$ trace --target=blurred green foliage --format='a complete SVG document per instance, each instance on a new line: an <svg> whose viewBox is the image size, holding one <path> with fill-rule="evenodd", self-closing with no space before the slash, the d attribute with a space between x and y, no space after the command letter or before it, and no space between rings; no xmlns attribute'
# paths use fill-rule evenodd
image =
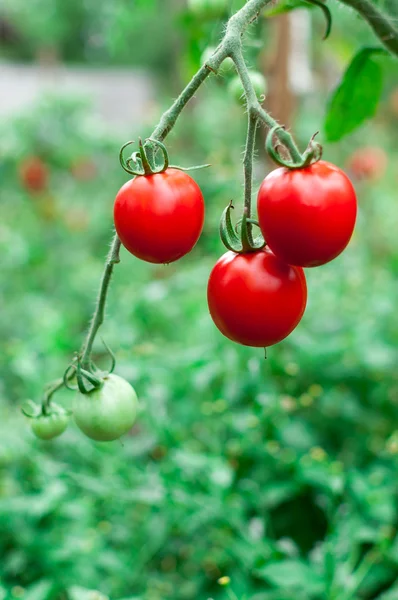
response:
<svg viewBox="0 0 398 600"><path fill-rule="evenodd" d="M206 198L207 214L204 235L191 255L170 266L151 266L124 253L116 269L102 335L117 354L117 372L135 385L142 408L136 427L119 443L97 444L83 437L72 424L62 439L47 443L34 439L18 408L25 399L40 400L44 382L61 375L84 336L112 229L112 204L115 193L126 178L116 159L121 141L93 119L88 106L73 98L46 98L27 114L0 125L1 220L0 225L1 280L0 352L0 599L49 600L225 600L234 596L242 600L394 600L398 599L398 428L398 322L397 309L398 250L396 201L397 173L396 124L385 93L376 119L336 145L325 145L325 157L341 166L364 139L385 149L389 161L382 180L357 182L359 205L358 227L347 251L333 263L307 272L310 301L301 325L286 341L269 350L267 362L259 350L240 347L221 337L208 316L205 291L209 271L223 249L216 232L221 211L232 197L238 203L242 195L241 157L246 119L243 111L227 95L221 81L214 78L185 113L167 142L173 163L212 162L212 170L195 174ZM48 190L31 194L20 184L20 162L33 154L41 157L51 171ZM301 104L296 128L302 148L323 117L325 98L308 96ZM255 181L259 183L268 169L259 146ZM335 53L345 64L347 41L336 40ZM58 393L56 401L70 407L73 392ZM216 583L221 576L231 577L231 588ZM151 124L140 124L143 137L151 132ZM196 32L198 49L206 42ZM98 363L104 358L98 345ZM395 85L389 77L387 91Z"/></svg>

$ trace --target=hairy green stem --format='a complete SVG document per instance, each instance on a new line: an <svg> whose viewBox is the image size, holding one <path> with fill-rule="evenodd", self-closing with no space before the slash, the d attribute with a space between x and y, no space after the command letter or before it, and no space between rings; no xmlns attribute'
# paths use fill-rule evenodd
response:
<svg viewBox="0 0 398 600"><path fill-rule="evenodd" d="M244 88L247 100L250 122L256 122L259 118L269 127L276 125L276 121L261 107L257 99L241 49L242 45L241 38L248 25L257 17L261 10L271 0L249 0L246 5L229 20L224 38L207 64L201 67L169 109L164 113L150 137L160 141L164 140L173 127L185 106L212 71L216 71L224 60L229 56L234 60ZM111 249L105 265L105 269L102 278L96 307L82 351L82 367L89 368L90 355L97 332L104 319L104 311L107 294L114 265L119 260L120 241L116 234L113 239ZM249 147L245 157L245 205L248 211L247 217L250 217L251 186L255 127L249 127L248 142ZM278 135L280 140L286 147L294 160L301 159L300 154L290 134L284 130L279 130Z"/></svg>
<svg viewBox="0 0 398 600"><path fill-rule="evenodd" d="M252 83L250 77L248 69L243 56L240 46L238 49L232 51L231 57L235 64L245 92L248 112L254 115L266 125L270 129L278 125L278 122L274 119L263 109L258 100ZM301 154L291 135L285 129L279 129L276 134L280 141L288 150L293 161L298 163L302 159Z"/></svg>
<svg viewBox="0 0 398 600"><path fill-rule="evenodd" d="M249 112L248 115L248 123L245 152L243 161L244 167L244 211L245 209L247 219L251 218L252 183L253 177L253 162L257 127L258 121L256 116ZM251 244L253 243L252 234L252 226L250 222L247 225L247 233L248 239Z"/></svg>
<svg viewBox="0 0 398 600"><path fill-rule="evenodd" d="M49 409L51 401L53 394L64 386L64 380L65 379L61 378L56 380L49 385L45 391L42 404L42 414L45 415L49 414L50 410Z"/></svg>
<svg viewBox="0 0 398 600"><path fill-rule="evenodd" d="M375 3L370 0L339 0L344 4L351 7L359 13L369 24L378 38L391 53L398 56L398 30L394 25L391 19L377 7Z"/></svg>
<svg viewBox="0 0 398 600"><path fill-rule="evenodd" d="M120 262L119 254L121 243L116 233L113 238L109 252L106 261L101 281L95 309L86 338L83 345L81 353L81 361L83 368L90 368L90 357L93 344L99 328L104 320L104 314L107 295L114 265Z"/></svg>
<svg viewBox="0 0 398 600"><path fill-rule="evenodd" d="M260 120L269 127L276 126L276 122L260 105L255 94L248 70L242 54L242 36L249 25L257 18L261 11L271 0L250 0L228 21L223 39L207 63L201 67L171 106L162 116L151 136L154 140L163 141L173 128L179 116L186 105L211 72L217 72L222 62L229 56L233 59L242 81L246 97L250 124L248 133L247 154L245 161L245 205L250 213L252 166L254 146L254 138L257 121ZM80 355L83 368L90 369L90 356L97 332L104 320L104 314L107 295L114 265L119 262L119 252L121 243L116 233L111 244L111 248L107 258L99 289L96 306ZM286 131L281 129L276 134L282 144L287 148L293 160L299 160L301 156L290 134ZM62 386L61 380L56 380L48 389L50 393L45 394L43 402L43 410L47 409L53 393ZM73 371L68 379L72 378Z"/></svg>

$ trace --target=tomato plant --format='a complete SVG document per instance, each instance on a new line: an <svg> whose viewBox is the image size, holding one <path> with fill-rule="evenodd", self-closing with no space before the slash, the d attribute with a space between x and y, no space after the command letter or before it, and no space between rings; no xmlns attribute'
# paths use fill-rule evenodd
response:
<svg viewBox="0 0 398 600"><path fill-rule="evenodd" d="M243 345L258 347L266 347L278 343L289 335L299 323L305 310L307 295L306 279L303 270L299 267L290 266L277 257L269 249L256 252L239 254L229 251L220 258L212 270L208 284L208 303L211 316L219 330L228 338Z"/></svg>
<svg viewBox="0 0 398 600"><path fill-rule="evenodd" d="M48 185L49 173L48 168L44 162L37 156L33 156L23 160L19 167L19 173L20 181L27 191L34 193L42 192L46 189Z"/></svg>
<svg viewBox="0 0 398 600"><path fill-rule="evenodd" d="M119 376L110 374L105 377L101 387L85 394L78 392L74 405L74 419L81 431L90 438L99 441L112 441L119 438L131 428L135 421L137 413L138 401L134 388L125 380Z"/></svg>
<svg viewBox="0 0 398 600"><path fill-rule="evenodd" d="M48 414L41 414L31 419L31 427L35 436L43 440L50 440L61 435L67 428L69 421L69 413L61 407L53 403Z"/></svg>
<svg viewBox="0 0 398 600"><path fill-rule="evenodd" d="M357 208L355 191L351 182L342 170L330 163L321 160L309 166L301 169L280 168L271 172L264 180L259 189L257 206L260 226L265 239L271 250L283 260L289 264L307 267L322 265L337 257L346 247L354 230Z"/></svg>
<svg viewBox="0 0 398 600"><path fill-rule="evenodd" d="M164 172L139 176L127 182L119 191L116 197L114 208L114 220L117 233L121 241L128 251L140 259L153 263L170 263L180 258L192 250L202 231L204 220L204 201L200 188L188 174L173 168L168 168Z"/></svg>

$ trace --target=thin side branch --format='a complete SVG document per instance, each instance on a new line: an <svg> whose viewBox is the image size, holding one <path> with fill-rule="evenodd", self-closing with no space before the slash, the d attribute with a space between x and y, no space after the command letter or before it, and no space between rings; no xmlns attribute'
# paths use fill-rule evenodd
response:
<svg viewBox="0 0 398 600"><path fill-rule="evenodd" d="M251 175L254 144L255 125L259 119L269 127L273 127L276 123L272 117L266 113L257 100L242 53L242 36L249 25L257 18L261 11L271 0L249 0L228 22L224 37L215 52L206 64L200 68L172 105L162 116L151 137L162 142L174 126L179 116L186 105L211 72L217 72L221 64L227 57L231 57L234 61L244 87L251 126L249 130L248 149L248 159L245 166L246 192L247 206L249 207L249 193L251 197ZM121 242L115 233L110 251L106 261L101 281L95 308L88 332L80 353L82 366L89 369L91 350L99 328L103 322L106 301L114 266L119 260L119 253ZM289 151L293 160L299 160L301 156L290 134L283 130L279 130L278 135L280 141ZM49 402L53 392L62 387L61 380L52 383L51 392L47 397L47 402Z"/></svg>
<svg viewBox="0 0 398 600"><path fill-rule="evenodd" d="M104 320L104 314L107 295L111 278L113 271L114 265L120 262L119 254L121 243L116 233L111 244L110 250L108 255L106 261L100 285L95 309L86 338L81 353L82 366L85 367L89 366L90 356L94 341L99 328Z"/></svg>
<svg viewBox="0 0 398 600"><path fill-rule="evenodd" d="M241 47L232 51L231 57L235 64L243 86L245 93L247 105L247 111L252 113L270 129L271 129L278 125L277 121L274 119L263 109L258 100L252 83L250 77L249 72L242 53ZM293 161L298 162L302 159L301 154L292 137L285 129L279 129L276 134L280 141L288 150Z"/></svg>

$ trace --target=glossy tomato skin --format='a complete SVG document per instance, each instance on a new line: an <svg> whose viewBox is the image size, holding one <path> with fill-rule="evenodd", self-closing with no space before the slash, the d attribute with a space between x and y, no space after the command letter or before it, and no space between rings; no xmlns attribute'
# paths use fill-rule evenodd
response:
<svg viewBox="0 0 398 600"><path fill-rule="evenodd" d="M112 441L117 439L127 432L135 422L138 409L138 401L134 388L123 378L114 374L109 374L105 379L102 387L86 394L78 393L74 405L74 419L80 430L88 437L97 441Z"/></svg>
<svg viewBox="0 0 398 600"><path fill-rule="evenodd" d="M265 249L258 252L239 254L229 251L220 258L212 270L208 284L208 303L211 316L219 330L228 338L242 345L257 347L267 347L279 342L288 336L300 322L306 306L307 294L306 280L303 269L286 264L269 250Z"/></svg>
<svg viewBox="0 0 398 600"><path fill-rule="evenodd" d="M319 161L307 168L292 170L285 168L276 169L265 178L259 189L257 205L260 227L270 249L283 260L289 264L305 267L319 266L332 260L342 252L349 242L354 229L357 210L356 194L352 183L342 170L327 161Z"/></svg>
<svg viewBox="0 0 398 600"><path fill-rule="evenodd" d="M119 191L115 199L114 212L114 220L117 233L122 243L132 254L141 259L153 263L170 263L190 252L198 240L203 227L205 210L203 196L197 184L187 173L169 167L165 172L146 176L139 176L127 182Z"/></svg>

